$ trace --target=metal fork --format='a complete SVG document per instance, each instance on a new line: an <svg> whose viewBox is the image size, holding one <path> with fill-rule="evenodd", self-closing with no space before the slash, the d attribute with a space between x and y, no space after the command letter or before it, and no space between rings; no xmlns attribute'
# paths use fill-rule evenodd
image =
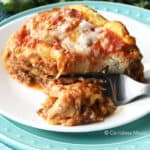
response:
<svg viewBox="0 0 150 150"><path fill-rule="evenodd" d="M120 74L111 74L113 75L108 75L107 79L110 85L112 92L112 98L115 104L118 105L123 105L131 102L141 98L145 96L150 96L150 84L149 84L138 82L134 80L126 75Z"/></svg>

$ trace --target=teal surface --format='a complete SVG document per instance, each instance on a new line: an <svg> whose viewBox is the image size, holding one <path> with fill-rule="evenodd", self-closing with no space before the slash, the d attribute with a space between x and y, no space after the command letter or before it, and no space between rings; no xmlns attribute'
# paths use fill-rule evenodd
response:
<svg viewBox="0 0 150 150"><path fill-rule="evenodd" d="M32 128L25 126L10 120L0 115L0 141L20 150L94 150L146 150L150 149L150 114L141 119L127 125L112 129L108 130L88 133L61 133L45 131ZM0 26L4 25L7 23L25 15L52 8L53 7L60 7L71 3L82 3L90 6L96 9L101 10L108 11L125 15L132 18L144 23L145 24L150 25L150 11L144 9L126 5L103 2L85 1L83 2L75 2L61 3L50 5L44 6L26 11L22 13L18 14L0 22Z"/></svg>
<svg viewBox="0 0 150 150"><path fill-rule="evenodd" d="M14 150L12 149L11 148L7 146L3 143L0 142L0 150Z"/></svg>

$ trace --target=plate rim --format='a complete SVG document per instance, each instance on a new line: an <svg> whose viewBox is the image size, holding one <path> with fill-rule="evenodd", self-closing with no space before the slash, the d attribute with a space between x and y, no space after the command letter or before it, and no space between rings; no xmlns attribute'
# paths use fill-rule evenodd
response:
<svg viewBox="0 0 150 150"><path fill-rule="evenodd" d="M104 2L88 1L82 1L84 2L79 1L77 2L69 2L57 3L48 5L35 8L22 12L6 19L1 22L0 23L0 28L6 25L12 21L13 21L19 18L25 16L23 15L28 15L39 11L41 10L45 10L46 8L50 8L58 5L58 3L60 7L61 6L69 4L74 4L78 3L82 4L86 4L90 5L90 3L98 4L102 3L101 4L105 3L103 4L108 5L114 5L118 7L122 6L130 9L137 9L143 12L143 11L145 12L146 10L146 13L150 13L150 11L148 10L142 9L144 8L139 8L134 6L130 6L118 3L117 4L108 2ZM108 10L105 11L115 12L113 11L111 11L110 9ZM129 17L133 19L136 19L134 18L136 17L132 18L132 16ZM142 21L142 23L146 24L148 23L146 23Z"/></svg>

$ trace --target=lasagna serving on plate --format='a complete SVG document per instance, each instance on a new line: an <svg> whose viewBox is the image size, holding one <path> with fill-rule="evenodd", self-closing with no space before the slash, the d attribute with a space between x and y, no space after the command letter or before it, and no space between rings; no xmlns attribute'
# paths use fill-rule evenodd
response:
<svg viewBox="0 0 150 150"><path fill-rule="evenodd" d="M89 73L123 73L128 75L138 81L143 81L143 66L141 62L142 56L138 48L137 48L135 39L131 36L129 34L125 26L121 23L117 21L110 21L106 19L93 9L83 5L70 5L62 8L54 8L50 10L41 12L35 15L23 24L21 28L10 37L6 45L3 57L4 63L6 68L12 77L29 86L39 86L48 96L46 101L39 110L38 114L52 124L69 125L67 126L84 124L101 121L107 116L113 113L116 108L111 99L111 98L105 95L101 86L101 80L91 78L86 80L83 76ZM61 77L65 75L69 77L64 79ZM80 74L82 77L76 77L76 74ZM70 78L71 75L75 77Z"/></svg>

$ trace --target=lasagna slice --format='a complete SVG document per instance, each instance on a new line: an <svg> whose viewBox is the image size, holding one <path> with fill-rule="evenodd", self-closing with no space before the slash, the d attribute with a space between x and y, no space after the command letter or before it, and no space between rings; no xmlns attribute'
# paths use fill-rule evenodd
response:
<svg viewBox="0 0 150 150"><path fill-rule="evenodd" d="M89 80L68 79L62 80L61 75L71 75L93 73L121 73L126 74L138 81L144 81L143 73L142 56L137 46L134 38L130 36L125 26L121 22L115 21L109 21L93 9L83 5L71 5L60 8L56 8L38 13L25 22L18 31L15 32L9 39L6 45L3 56L4 60L4 65L12 77L25 84L31 86L40 86L42 89L48 96L46 101L37 113L49 122L54 124L71 125L76 125L101 121L110 114L114 112L115 107L111 100L111 98L105 95L101 87L95 79ZM54 77L51 79L48 77Z"/></svg>
<svg viewBox="0 0 150 150"><path fill-rule="evenodd" d="M94 10L86 6L82 5L71 5L63 8L54 8L50 10L38 13L23 24L21 28L11 36L6 45L4 55L4 59L5 65L10 74L15 78L29 85L36 84L38 78L42 79L44 76L52 75L58 78L60 76L66 74L85 74L89 72L100 72L105 71L111 73L124 73L139 81L143 81L143 67L141 62L142 56L138 49L134 38L130 36L127 30L124 25L117 21L110 21L106 19L99 14Z"/></svg>

